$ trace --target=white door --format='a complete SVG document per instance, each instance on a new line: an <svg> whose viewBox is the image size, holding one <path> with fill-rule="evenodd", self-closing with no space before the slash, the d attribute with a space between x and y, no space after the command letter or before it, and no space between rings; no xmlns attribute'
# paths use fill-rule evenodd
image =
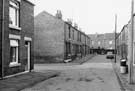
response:
<svg viewBox="0 0 135 91"><path fill-rule="evenodd" d="M26 71L30 71L30 42L28 41L26 41L27 53L27 66L26 69L27 67Z"/></svg>

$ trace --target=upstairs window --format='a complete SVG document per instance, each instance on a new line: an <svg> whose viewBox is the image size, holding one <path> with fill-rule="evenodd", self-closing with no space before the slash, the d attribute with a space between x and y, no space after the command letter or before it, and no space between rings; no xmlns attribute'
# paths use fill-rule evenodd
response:
<svg viewBox="0 0 135 91"><path fill-rule="evenodd" d="M10 0L9 7L9 24L13 26L19 27L19 19L20 15L19 12L20 6L18 1L14 0Z"/></svg>
<svg viewBox="0 0 135 91"><path fill-rule="evenodd" d="M69 31L69 38L71 38L71 29L69 25L68 29Z"/></svg>
<svg viewBox="0 0 135 91"><path fill-rule="evenodd" d="M80 41L82 41L82 37L80 32Z"/></svg>
<svg viewBox="0 0 135 91"><path fill-rule="evenodd" d="M112 43L112 41L109 41L110 46Z"/></svg>
<svg viewBox="0 0 135 91"><path fill-rule="evenodd" d="M80 38L79 33L78 31L77 40L79 41Z"/></svg>
<svg viewBox="0 0 135 91"><path fill-rule="evenodd" d="M94 41L92 41L92 45L94 45Z"/></svg>
<svg viewBox="0 0 135 91"><path fill-rule="evenodd" d="M74 30L72 30L72 35L74 41Z"/></svg>
<svg viewBox="0 0 135 91"><path fill-rule="evenodd" d="M100 43L102 42L98 41L98 45L102 44Z"/></svg>

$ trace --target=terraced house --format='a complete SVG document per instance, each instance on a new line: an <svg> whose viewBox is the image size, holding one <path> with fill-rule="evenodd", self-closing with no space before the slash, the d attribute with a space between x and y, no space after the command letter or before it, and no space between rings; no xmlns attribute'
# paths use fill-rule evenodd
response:
<svg viewBox="0 0 135 91"><path fill-rule="evenodd" d="M129 48L130 50L130 45L131 41L130 37L131 27L131 22L129 19L129 22L123 26L122 30L121 31L117 37L116 41L117 39L117 48L118 54L121 58L125 58L129 59L130 55L129 52L130 52ZM134 36L133 39L133 64L135 64L135 31L133 35ZM135 14L133 16L135 17ZM134 17L134 22L135 20L135 19Z"/></svg>
<svg viewBox="0 0 135 91"><path fill-rule="evenodd" d="M92 34L88 35L91 37L92 44L91 45L91 49L93 52L101 54L102 53L107 53L105 52L110 51L114 52L115 46L115 33L107 33L103 34Z"/></svg>
<svg viewBox="0 0 135 91"><path fill-rule="evenodd" d="M73 60L77 58L82 57L88 54L89 54L90 42L90 38L84 33L79 30L76 24L73 27L72 22L68 21L66 21L62 20L62 16L61 11L57 11L56 16L54 16L50 14L45 11L43 11L35 17L35 40L34 44L35 48L34 50L35 54L35 61L36 63L57 62L63 62L66 60L72 61Z"/></svg>
<svg viewBox="0 0 135 91"><path fill-rule="evenodd" d="M125 77L127 81L128 80L130 79L127 77L126 76L129 76L132 72L129 71L132 70L133 70L133 73L134 74L135 66L135 28L133 28L133 42L131 42L131 32L132 34L131 30L132 32L131 28L132 30L131 25L131 18L128 23L123 26L119 34L116 39L117 43L116 42L117 46L117 53L120 58L123 59L123 58L126 59L126 62L128 66L129 70L128 75L126 75ZM131 49L131 47L131 43L133 45L133 49L132 50L134 51L131 51L130 47ZM131 52L133 52L133 58L131 58ZM133 18L133 21L135 22L135 18ZM131 64L131 61L133 61L133 64ZM131 65L133 65L133 68L131 68ZM135 17L135 14L132 16ZM134 79L134 75L133 76L133 80ZM134 25L135 23L133 23ZM131 60L132 59L134 60Z"/></svg>
<svg viewBox="0 0 135 91"><path fill-rule="evenodd" d="M65 23L65 57L63 58L67 59L72 58L70 59L75 59L77 57L81 57L85 56L90 53L90 38L84 33L79 30L78 29L76 25L74 26L71 25L73 24L69 21L68 21L66 22Z"/></svg>
<svg viewBox="0 0 135 91"><path fill-rule="evenodd" d="M33 8L34 6L30 1L26 0L0 0L0 78L10 76L12 76L16 74L24 72L28 72L32 70L34 62L33 61L33 45L34 27L34 10Z"/></svg>
<svg viewBox="0 0 135 91"><path fill-rule="evenodd" d="M129 34L130 24L126 24L128 25L124 25L121 31L117 37L116 42L117 40L116 44L117 42L117 54L122 58L127 58L128 56L128 50L129 36L128 38Z"/></svg>

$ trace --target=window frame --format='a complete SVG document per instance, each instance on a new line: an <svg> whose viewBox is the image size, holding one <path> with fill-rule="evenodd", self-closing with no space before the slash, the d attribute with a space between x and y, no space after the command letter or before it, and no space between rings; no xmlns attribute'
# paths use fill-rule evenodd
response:
<svg viewBox="0 0 135 91"><path fill-rule="evenodd" d="M10 39L10 62L9 67L20 66L21 64L20 62L19 64L19 40L15 39ZM15 55L15 60L14 62L11 58L11 48L15 48L15 52L16 50ZM18 46L16 45L13 46L11 43L11 41L16 41L18 45Z"/></svg>
<svg viewBox="0 0 135 91"><path fill-rule="evenodd" d="M102 44L100 43L102 42L98 41L98 45Z"/></svg>
<svg viewBox="0 0 135 91"><path fill-rule="evenodd" d="M80 38L79 34L79 31L78 30L77 34L78 32L77 37L78 42Z"/></svg>
<svg viewBox="0 0 135 91"><path fill-rule="evenodd" d="M112 45L113 43L113 41L111 39L109 42L109 45Z"/></svg>
<svg viewBox="0 0 135 91"><path fill-rule="evenodd" d="M68 35L70 40L71 36L71 28L72 27L68 26L69 34Z"/></svg>
<svg viewBox="0 0 135 91"><path fill-rule="evenodd" d="M72 29L72 36L73 38L72 39L74 40L74 29Z"/></svg>
<svg viewBox="0 0 135 91"><path fill-rule="evenodd" d="M10 0L9 2L9 26L10 28L14 28L18 30L20 30L20 1L16 0ZM10 12L10 8L16 10L14 11L15 13L15 17L14 15L15 21L13 21L10 19L11 17ZM14 22L15 24L12 23L11 25L10 21Z"/></svg>

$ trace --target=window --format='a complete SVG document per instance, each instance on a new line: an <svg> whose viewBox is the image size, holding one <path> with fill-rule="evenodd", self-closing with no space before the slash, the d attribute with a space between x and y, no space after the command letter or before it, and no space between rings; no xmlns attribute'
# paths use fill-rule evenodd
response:
<svg viewBox="0 0 135 91"><path fill-rule="evenodd" d="M11 0L9 4L10 4L9 7L9 23L10 25L19 27L19 15L20 17L19 13L19 9L20 7L19 2L15 1L16 0Z"/></svg>
<svg viewBox="0 0 135 91"><path fill-rule="evenodd" d="M81 34L80 32L80 34L80 41L82 41L81 37L82 39Z"/></svg>
<svg viewBox="0 0 135 91"><path fill-rule="evenodd" d="M112 43L112 41L109 41L110 46Z"/></svg>
<svg viewBox="0 0 135 91"><path fill-rule="evenodd" d="M94 41L92 41L92 45L94 45Z"/></svg>
<svg viewBox="0 0 135 91"><path fill-rule="evenodd" d="M98 41L98 45L102 44L100 43L102 42Z"/></svg>
<svg viewBox="0 0 135 91"><path fill-rule="evenodd" d="M68 27L69 31L69 38L71 38L71 30L70 26Z"/></svg>
<svg viewBox="0 0 135 91"><path fill-rule="evenodd" d="M79 37L80 39L79 34L79 33L78 31L77 39L79 42Z"/></svg>
<svg viewBox="0 0 135 91"><path fill-rule="evenodd" d="M18 53L19 48L18 50L19 43L18 45L18 40L10 40L10 66L13 65L18 64L18 55L19 51Z"/></svg>
<svg viewBox="0 0 135 91"><path fill-rule="evenodd" d="M72 31L73 41L74 39L74 30L72 30Z"/></svg>

